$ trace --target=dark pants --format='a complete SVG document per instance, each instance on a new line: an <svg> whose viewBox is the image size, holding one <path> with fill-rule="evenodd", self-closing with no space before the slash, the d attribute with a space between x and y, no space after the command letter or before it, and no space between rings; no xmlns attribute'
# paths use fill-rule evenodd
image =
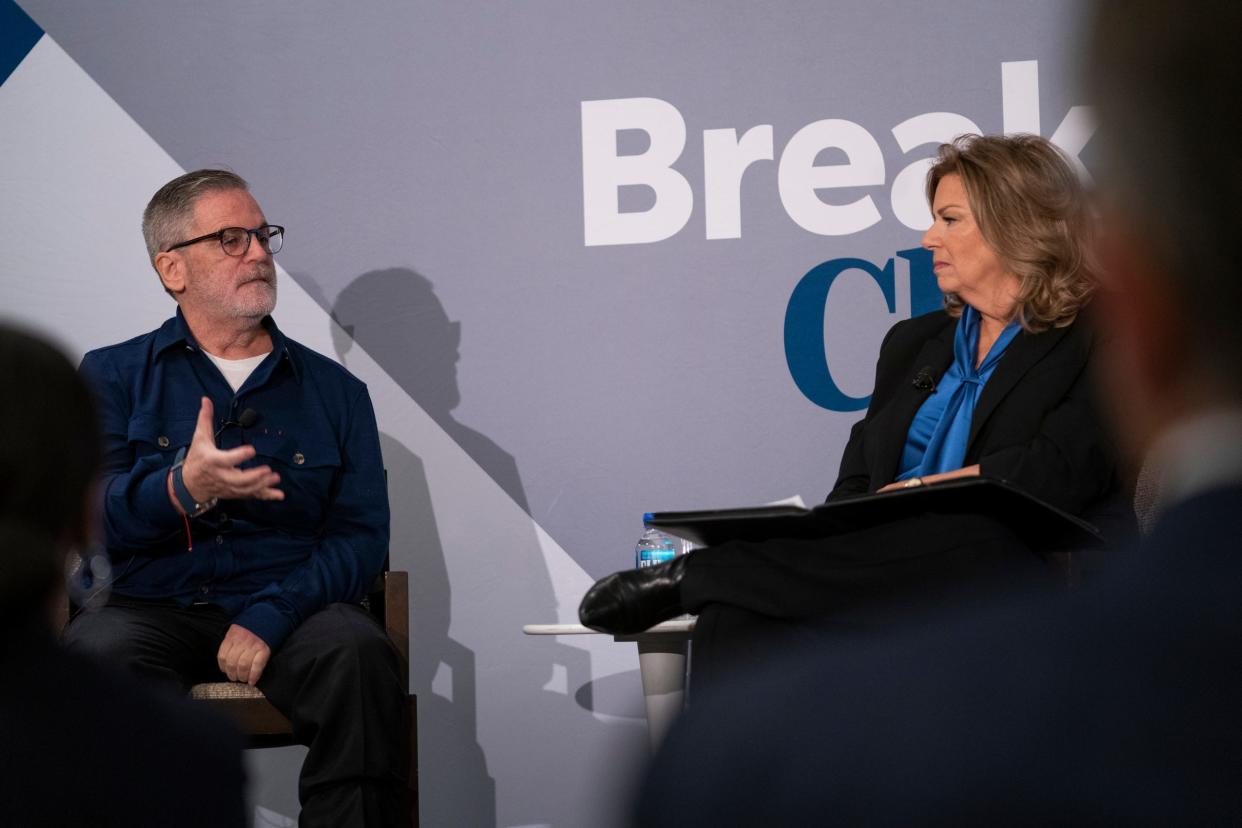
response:
<svg viewBox="0 0 1242 828"><path fill-rule="evenodd" d="M693 636L693 693L700 693L721 682L738 669L748 669L786 649L822 639L826 647L834 637L889 632L898 624L917 623L937 608L1005 592L1050 587L1054 580L1047 564L1001 522L980 514L924 514L822 539L808 540L773 540L760 543L732 542L694 552L687 564L681 588L683 607L700 616Z"/></svg>
<svg viewBox="0 0 1242 828"><path fill-rule="evenodd" d="M257 685L274 706L290 719L296 739L309 747L298 784L302 826L390 826L407 824L402 812L409 758L406 687L400 657L379 624L362 607L334 603L301 623L273 654ZM215 605L183 606L114 596L107 606L95 612L77 614L63 634L66 647L127 667L182 694L194 683L227 680L217 667L216 652L232 620Z"/></svg>

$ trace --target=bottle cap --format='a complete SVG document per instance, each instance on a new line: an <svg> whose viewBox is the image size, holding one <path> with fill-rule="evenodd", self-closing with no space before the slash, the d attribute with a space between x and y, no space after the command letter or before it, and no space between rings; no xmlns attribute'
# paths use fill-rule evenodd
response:
<svg viewBox="0 0 1242 828"><path fill-rule="evenodd" d="M654 517L654 513L646 512L648 513L644 513L643 520L644 525L648 524Z"/></svg>

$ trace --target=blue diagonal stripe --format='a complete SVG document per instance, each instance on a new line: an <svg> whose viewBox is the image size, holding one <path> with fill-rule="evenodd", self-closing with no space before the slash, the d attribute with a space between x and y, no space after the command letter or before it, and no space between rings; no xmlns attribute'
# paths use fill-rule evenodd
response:
<svg viewBox="0 0 1242 828"><path fill-rule="evenodd" d="M0 85L7 79L43 35L43 30L12 0L0 0Z"/></svg>

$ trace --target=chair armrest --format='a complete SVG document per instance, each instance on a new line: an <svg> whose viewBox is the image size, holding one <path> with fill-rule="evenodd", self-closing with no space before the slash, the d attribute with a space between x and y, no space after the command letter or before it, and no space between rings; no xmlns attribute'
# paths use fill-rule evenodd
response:
<svg viewBox="0 0 1242 828"><path fill-rule="evenodd" d="M383 574L384 586L383 615L382 622L390 638L400 654L407 669L409 664L409 606L408 573L401 571L391 571Z"/></svg>

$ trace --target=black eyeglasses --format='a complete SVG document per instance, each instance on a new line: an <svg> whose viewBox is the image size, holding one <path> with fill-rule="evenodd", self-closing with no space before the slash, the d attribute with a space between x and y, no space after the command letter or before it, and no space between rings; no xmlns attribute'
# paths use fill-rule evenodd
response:
<svg viewBox="0 0 1242 828"><path fill-rule="evenodd" d="M256 238L267 253L272 254L279 252L283 244L284 227L275 225L264 225L251 229L236 227L230 227L172 245L164 252L170 252L174 250L204 241L214 239L218 240L223 251L228 255L238 257L245 255L248 250L252 236Z"/></svg>

